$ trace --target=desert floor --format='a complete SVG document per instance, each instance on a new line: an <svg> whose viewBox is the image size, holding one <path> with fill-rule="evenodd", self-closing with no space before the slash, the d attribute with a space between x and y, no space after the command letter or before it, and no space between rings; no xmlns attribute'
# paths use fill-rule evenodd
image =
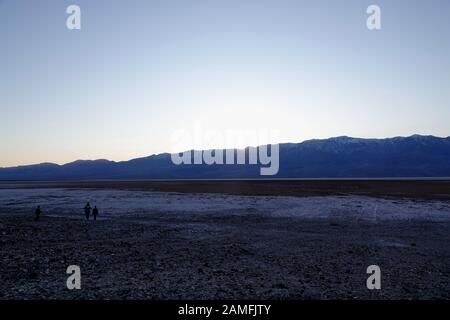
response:
<svg viewBox="0 0 450 320"><path fill-rule="evenodd" d="M126 190L122 188L62 188L58 187L0 189L0 299L311 299L450 299L450 201L445 197L446 190L429 197L355 194L333 194L309 196L243 195L198 192L194 193L144 190ZM381 290L368 290L366 285L368 265L378 265L381 269ZM68 290L66 269L70 264L81 267L81 290ZM87 200L100 208L100 219L85 221L82 209ZM33 208L40 204L44 213L39 221L34 221Z"/></svg>

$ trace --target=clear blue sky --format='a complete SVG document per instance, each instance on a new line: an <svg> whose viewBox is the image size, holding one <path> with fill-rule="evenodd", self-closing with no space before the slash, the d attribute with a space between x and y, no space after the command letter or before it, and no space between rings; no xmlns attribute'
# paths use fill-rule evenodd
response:
<svg viewBox="0 0 450 320"><path fill-rule="evenodd" d="M45 1L0 0L0 166L48 162L64 163L79 159L103 158L121 160L173 150L172 133L178 128L191 128L199 120L205 127L223 130L229 128L253 130L268 128L277 130L280 142L298 142L306 139L345 135L361 137L383 137L417 134L450 135L450 0L388 0L328 0L175 0L109 1L101 0ZM80 5L82 12L82 30L69 32L66 27L66 7L71 4ZM371 4L380 5L382 12L382 31L369 31L366 27L366 8ZM221 147L206 144L201 147Z"/></svg>

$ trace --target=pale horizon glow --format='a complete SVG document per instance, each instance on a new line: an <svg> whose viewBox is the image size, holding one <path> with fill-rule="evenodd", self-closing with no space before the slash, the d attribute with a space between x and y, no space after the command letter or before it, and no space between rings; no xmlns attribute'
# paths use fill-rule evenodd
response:
<svg viewBox="0 0 450 320"><path fill-rule="evenodd" d="M62 164L81 159L104 159L120 161L167 152L183 151L197 147L205 149L230 147L213 139L189 147L187 142L180 151L171 137L177 129L191 130L199 120L208 128L223 132L229 129L255 131L268 129L277 131L277 140L263 138L257 144L295 142L341 136L364 138L383 138L416 134L446 137L450 135L450 4L447 0L385 1L345 0L341 1L311 0L133 0L126 2L117 0L75 1L82 9L82 30L67 31L65 10L73 1L53 1L0 0L0 136L0 167L49 162ZM369 31L366 27L366 8L373 3L382 9L382 31Z"/></svg>

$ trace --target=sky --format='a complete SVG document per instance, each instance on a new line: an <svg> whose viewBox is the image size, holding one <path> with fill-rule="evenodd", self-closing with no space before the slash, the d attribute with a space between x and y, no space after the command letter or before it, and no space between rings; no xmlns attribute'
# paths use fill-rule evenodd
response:
<svg viewBox="0 0 450 320"><path fill-rule="evenodd" d="M450 1L446 0L341 0L131 0L127 1L109 0L0 0L0 167L46 162L65 163L80 159L107 159L119 161L165 152L182 151L193 148L240 147L246 142L224 139L227 133L238 135L258 133L257 144L291 142L345 135L366 138L379 138L417 134L450 136ZM69 30L66 26L67 6L77 4L81 10L81 30ZM381 10L381 30L369 30L366 25L367 6L377 4Z"/></svg>

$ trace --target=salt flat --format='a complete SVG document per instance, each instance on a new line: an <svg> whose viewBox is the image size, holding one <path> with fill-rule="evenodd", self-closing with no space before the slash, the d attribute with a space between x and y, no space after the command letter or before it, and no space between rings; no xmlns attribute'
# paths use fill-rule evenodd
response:
<svg viewBox="0 0 450 320"><path fill-rule="evenodd" d="M450 299L450 203L444 200L389 198L352 195L342 196L335 195L306 197L229 195L217 193L185 193L106 189L4 189L0 190L0 298L7 299L285 299ZM374 264L380 266L382 274L382 290L371 291L366 288L366 267ZM82 289L71 291L66 288L66 268L70 265L79 265L82 273ZM82 211L87 200L100 208L100 221L86 221ZM40 221L33 221L33 210L39 204L44 211Z"/></svg>
<svg viewBox="0 0 450 320"><path fill-rule="evenodd" d="M242 196L206 193L186 193L93 189L56 189L6 189L0 190L0 213L13 213L30 214L37 205L41 205L45 213L51 216L83 216L83 208L87 201L100 208L102 217L109 218L124 216L130 216L151 215L156 213L194 215L211 213L222 214L259 214L277 217L329 218L341 218L364 219L372 221L393 219L398 220L405 220L414 219L436 221L450 221L450 201L406 199L388 199L354 195L338 196L293 197L279 196Z"/></svg>

